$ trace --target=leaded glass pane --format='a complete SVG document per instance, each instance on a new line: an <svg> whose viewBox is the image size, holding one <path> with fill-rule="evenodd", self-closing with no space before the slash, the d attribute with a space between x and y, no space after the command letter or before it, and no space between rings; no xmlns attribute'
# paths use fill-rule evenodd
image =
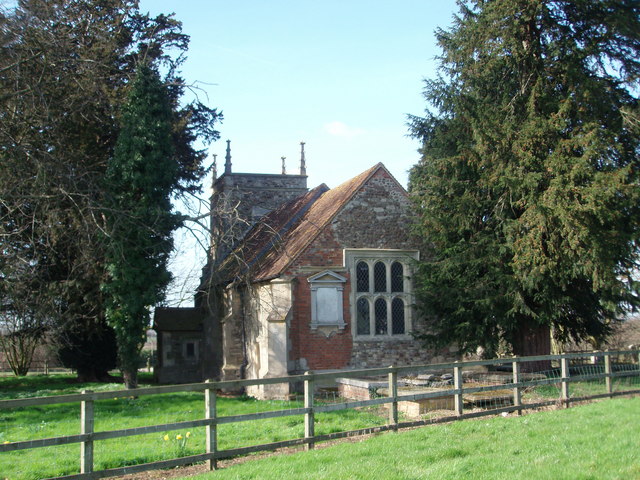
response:
<svg viewBox="0 0 640 480"><path fill-rule="evenodd" d="M399 262L394 262L391 266L391 292L404 292L404 278L403 265Z"/></svg>
<svg viewBox="0 0 640 480"><path fill-rule="evenodd" d="M374 292L387 292L387 282L386 267L383 262L376 262L374 266Z"/></svg>
<svg viewBox="0 0 640 480"><path fill-rule="evenodd" d="M357 287L356 292L369 292L369 267L367 263L362 261L357 263L356 269Z"/></svg>
<svg viewBox="0 0 640 480"><path fill-rule="evenodd" d="M391 308L392 324L392 334L405 334L405 323L404 304L403 300L399 298L395 298L392 302Z"/></svg>
<svg viewBox="0 0 640 480"><path fill-rule="evenodd" d="M374 307L375 309L375 335L387 335L387 304L386 299L380 298L375 301Z"/></svg>
<svg viewBox="0 0 640 480"><path fill-rule="evenodd" d="M370 335L370 309L368 300L365 298L360 298L357 302L357 335Z"/></svg>

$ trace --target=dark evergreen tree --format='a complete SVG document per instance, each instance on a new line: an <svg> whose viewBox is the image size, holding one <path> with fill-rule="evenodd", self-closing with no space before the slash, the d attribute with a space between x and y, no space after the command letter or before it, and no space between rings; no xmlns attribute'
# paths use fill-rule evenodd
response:
<svg viewBox="0 0 640 480"><path fill-rule="evenodd" d="M71 368L77 372L77 378L79 382L114 381L109 372L117 367L117 342L114 329L105 322L97 322L91 318L86 320L90 325L84 325L78 320L66 323L55 330L58 358L65 367Z"/></svg>
<svg viewBox="0 0 640 480"><path fill-rule="evenodd" d="M168 259L173 248L172 233L179 223L179 215L172 213L171 196L179 184L179 167L171 135L172 121L172 110L167 92L156 71L144 64L139 68L129 94L122 119L122 126L113 159L108 164L105 190L107 198L105 213L107 220L107 237L105 242L108 278L104 288L107 295L107 319L116 332L119 362L127 388L136 388L140 351L145 341L150 318L150 308L163 299L164 290L171 278L167 268Z"/></svg>
<svg viewBox="0 0 640 480"><path fill-rule="evenodd" d="M432 108L424 118L412 117L412 133L423 141L421 161L411 170L410 187L417 217L415 230L433 254L420 265L417 282L419 299L434 328L424 338L442 344L457 343L464 352L482 346L492 351L503 339L519 354L533 353L527 343L531 332L552 330L561 339L602 339L609 331L609 324L640 303L633 275L637 262L640 209L639 168L640 139L638 93L640 74L640 4L634 0L477 0L460 2L460 12L449 31L439 30L441 78L426 82L424 96Z"/></svg>
<svg viewBox="0 0 640 480"><path fill-rule="evenodd" d="M113 155L120 128L120 113L140 58L162 68L172 110L170 137L174 143L179 170L178 192L197 190L204 173L203 162L207 154L193 147L194 139L213 140L218 137L213 125L219 113L197 102L181 104L186 85L177 73L189 40L174 17L162 15L153 18L139 12L137 0L20 0L0 8L0 268L18 283L22 277L25 287L35 281L41 288L31 290L15 285L16 290L31 295L31 304L41 309L38 318L47 318L47 325L58 331L54 338L76 338L84 328L86 341L61 346L86 345L105 327L105 304L100 288L105 276L105 263L102 233L106 227L101 213L104 199L102 188L108 161ZM25 262L32 267L29 276L18 274ZM98 352L93 350L78 353L74 358Z"/></svg>

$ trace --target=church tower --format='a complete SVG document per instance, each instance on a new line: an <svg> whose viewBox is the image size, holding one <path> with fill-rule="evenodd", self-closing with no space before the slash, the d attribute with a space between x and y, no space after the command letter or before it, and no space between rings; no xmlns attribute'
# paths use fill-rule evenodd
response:
<svg viewBox="0 0 640 480"><path fill-rule="evenodd" d="M232 249L237 242L261 217L285 203L307 192L306 162L303 142L301 142L300 174L287 174L283 156L281 174L238 173L232 172L230 140L227 140L224 171L220 177L216 178L215 167L212 190L211 203L211 255L214 263L221 261Z"/></svg>

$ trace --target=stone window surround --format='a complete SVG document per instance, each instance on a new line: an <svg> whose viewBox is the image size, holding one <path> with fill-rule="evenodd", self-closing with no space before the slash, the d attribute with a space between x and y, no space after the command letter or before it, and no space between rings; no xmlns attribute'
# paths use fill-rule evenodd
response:
<svg viewBox="0 0 640 480"><path fill-rule="evenodd" d="M344 265L351 276L350 313L352 327L351 329L354 341L389 341L410 340L414 338L411 336L413 315L412 301L413 293L413 285L409 274L412 270L411 263L419 260L419 251L415 250L393 249L343 249ZM373 267L376 262L381 261L386 265L388 283L390 279L390 271L392 263L396 261L402 264L404 269L404 293L394 293L393 297L402 298L405 308L405 334L392 334L391 316L389 311L386 335L375 335L374 330L368 335L357 335L357 317L356 306L358 298L364 297L374 300L378 298L387 296L391 299L391 294L356 292L356 266L359 261L365 261L369 266L370 275L372 275Z"/></svg>
<svg viewBox="0 0 640 480"><path fill-rule="evenodd" d="M346 324L343 315L343 297L344 285L348 279L330 270L326 270L312 276L307 279L310 285L311 295L311 322L310 326L312 330L324 327L328 327L341 330L345 328ZM328 297L324 296L320 297L319 292L325 289L329 291L328 294L334 297L335 305L335 321L329 321L320 319L321 314L319 311L319 305L321 308L322 298L327 299Z"/></svg>

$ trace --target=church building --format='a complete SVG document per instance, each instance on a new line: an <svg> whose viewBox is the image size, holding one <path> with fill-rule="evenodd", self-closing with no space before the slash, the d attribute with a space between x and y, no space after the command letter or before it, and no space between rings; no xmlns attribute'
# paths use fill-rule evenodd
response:
<svg viewBox="0 0 640 480"><path fill-rule="evenodd" d="M214 180L211 204L211 249L193 309L157 309L155 319L159 351L158 379L163 382L184 382L215 378L224 380L275 377L312 371L364 368L441 362L453 359L455 351L432 352L411 334L426 329L414 306L412 269L423 253L409 233L411 221L408 194L383 164L379 163L331 190L324 184L308 190L304 149L302 142L299 174L280 174L232 173L230 148L228 142L224 173ZM284 397L289 393L287 384L256 387L246 393L260 398Z"/></svg>

